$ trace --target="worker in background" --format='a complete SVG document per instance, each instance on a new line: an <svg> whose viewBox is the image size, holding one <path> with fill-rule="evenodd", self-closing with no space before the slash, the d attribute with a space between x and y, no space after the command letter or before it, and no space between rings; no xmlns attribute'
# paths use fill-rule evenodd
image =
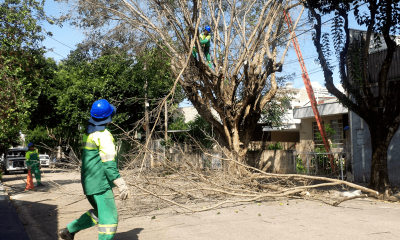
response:
<svg viewBox="0 0 400 240"><path fill-rule="evenodd" d="M200 34L200 44L203 52L206 57L207 61L209 67L212 68L212 64L210 54L210 50L211 42L210 44L211 36L211 29L208 25L204 28L204 32ZM194 47L192 53L195 58L196 58L197 51L196 47Z"/></svg>
<svg viewBox="0 0 400 240"><path fill-rule="evenodd" d="M93 103L90 113L91 117L88 122L86 132L83 136L82 151L81 181L84 193L93 208L77 219L68 224L65 228L58 231L59 236L63 239L73 240L76 233L82 230L93 226L98 225L98 239L103 240L109 240L113 239L117 229L118 221L118 214L112 189L116 185L120 193L120 199L124 200L130 197L129 189L120 175L117 167L116 158L116 150L114 138L106 127L116 113L116 108L106 100L102 99Z"/></svg>
<svg viewBox="0 0 400 240"><path fill-rule="evenodd" d="M39 159L39 155L38 151L33 143L29 143L28 146L28 150L25 156L26 160L26 164L28 168L28 170L31 170L31 173L34 174L37 183L37 187L44 187L45 185L41 183L41 174L40 169L41 167Z"/></svg>

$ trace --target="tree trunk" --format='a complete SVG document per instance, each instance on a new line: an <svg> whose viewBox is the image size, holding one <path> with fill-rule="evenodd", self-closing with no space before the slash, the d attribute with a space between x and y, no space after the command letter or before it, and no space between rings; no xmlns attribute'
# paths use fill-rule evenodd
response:
<svg viewBox="0 0 400 240"><path fill-rule="evenodd" d="M248 164L248 159L246 157L248 151L248 147L251 140L252 134L254 131L257 121L253 124L245 124L242 126L236 125L232 126L233 131L225 131L225 139L231 139L230 144L227 146L231 153L231 158L241 163ZM241 176L245 176L251 173L247 169L235 163L231 162L230 165L230 169L234 171ZM241 133L240 130L242 127L243 131Z"/></svg>
<svg viewBox="0 0 400 240"><path fill-rule="evenodd" d="M387 152L389 144L390 144L391 138L388 138L387 134L379 128L370 129L371 136L372 154L371 175L369 185L370 189L371 188L378 191L386 196L392 195L392 187L390 183L389 178L387 160Z"/></svg>

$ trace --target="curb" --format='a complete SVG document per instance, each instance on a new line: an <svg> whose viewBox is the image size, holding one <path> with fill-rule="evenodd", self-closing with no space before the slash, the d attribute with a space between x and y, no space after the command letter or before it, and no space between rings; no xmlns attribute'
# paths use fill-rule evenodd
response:
<svg viewBox="0 0 400 240"><path fill-rule="evenodd" d="M5 188L0 181L0 239L26 240L29 240L29 238L25 228L22 223L19 217L18 213L9 196L6 190L6 186Z"/></svg>

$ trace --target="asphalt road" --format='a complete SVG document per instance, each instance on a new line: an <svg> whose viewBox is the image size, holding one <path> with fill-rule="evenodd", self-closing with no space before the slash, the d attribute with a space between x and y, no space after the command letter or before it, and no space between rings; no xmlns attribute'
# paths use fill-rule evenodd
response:
<svg viewBox="0 0 400 240"><path fill-rule="evenodd" d="M389 240L400 239L400 204L396 202L388 202L371 199L356 199L344 202L337 207L324 204L318 201L298 199L277 199L256 204L252 203L229 205L208 211L191 214L176 213L181 210L174 206L150 212L133 214L122 210L128 207L135 207L135 198L140 198L135 196L127 202L116 201L120 212L118 229L114 240L150 240L157 239L180 240L280 240L328 239L333 240L354 239L371 240L382 239ZM31 240L52 240L57 239L56 231L80 216L91 208L82 191L79 173L59 172L52 172L46 170L42 181L47 186L33 191L23 191L24 187L23 176L11 175L4 176L4 185L11 189L11 196ZM75 234L75 240L96 240L98 236L98 230L95 226ZM187 207L208 207L216 203L201 203L194 205L188 202ZM18 239L14 237L1 239Z"/></svg>
<svg viewBox="0 0 400 240"><path fill-rule="evenodd" d="M19 217L16 209L10 199L8 195L5 191L5 187L0 184L0 240L30 240L23 225Z"/></svg>

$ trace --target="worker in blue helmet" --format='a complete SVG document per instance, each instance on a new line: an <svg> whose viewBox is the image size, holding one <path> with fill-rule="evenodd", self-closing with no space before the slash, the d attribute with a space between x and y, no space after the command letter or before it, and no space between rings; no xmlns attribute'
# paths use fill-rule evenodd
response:
<svg viewBox="0 0 400 240"><path fill-rule="evenodd" d="M204 32L200 34L199 39L200 37L200 43L202 50L206 57L208 66L211 68L212 68L212 64L210 54L210 50L211 42L210 44L211 36L211 30L210 26L206 26L204 29ZM195 58L197 57L197 51L196 47L194 47L192 53Z"/></svg>
<svg viewBox="0 0 400 240"><path fill-rule="evenodd" d="M105 126L111 122L116 112L116 108L106 100L102 99L93 103L90 113L91 117L88 122L86 132L83 136L82 149L81 181L85 195L93 208L77 219L68 224L65 228L58 231L59 236L63 239L73 240L76 233L82 230L93 226L98 225L98 239L103 240L109 240L113 239L117 229L118 221L118 214L112 189L115 185L118 187L120 194L119 196L121 200L125 200L130 197L130 192L122 177L120 176L115 158L116 154L115 142L113 137L110 132Z"/></svg>
<svg viewBox="0 0 400 240"><path fill-rule="evenodd" d="M38 151L33 143L29 143L28 146L28 151L27 151L25 156L26 160L26 164L29 170L31 170L31 173L34 174L37 183L37 187L44 187L45 185L41 183L41 175L40 168L41 168L39 159L39 155Z"/></svg>

